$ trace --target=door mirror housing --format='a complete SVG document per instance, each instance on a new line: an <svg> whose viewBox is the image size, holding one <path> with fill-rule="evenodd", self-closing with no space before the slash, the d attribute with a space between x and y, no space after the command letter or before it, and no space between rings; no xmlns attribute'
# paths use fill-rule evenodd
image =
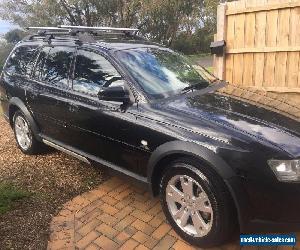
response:
<svg viewBox="0 0 300 250"><path fill-rule="evenodd" d="M99 91L98 96L100 100L117 102L124 103L128 103L130 102L129 91L123 86L114 86L110 87L106 87Z"/></svg>

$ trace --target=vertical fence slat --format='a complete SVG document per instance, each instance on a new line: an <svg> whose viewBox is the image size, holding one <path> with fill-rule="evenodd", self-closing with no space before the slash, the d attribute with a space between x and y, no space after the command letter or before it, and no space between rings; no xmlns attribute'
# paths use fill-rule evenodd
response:
<svg viewBox="0 0 300 250"><path fill-rule="evenodd" d="M278 10L272 10L267 12L266 36L266 46L271 47L276 47L277 43L278 20ZM264 78L264 86L274 86L275 78L275 69L276 57L276 53L266 53L265 63ZM270 0L268 0L269 3Z"/></svg>
<svg viewBox="0 0 300 250"><path fill-rule="evenodd" d="M217 34L216 39L219 40L226 40L227 25L226 24L226 8L227 8L226 4L222 4L218 6L217 15ZM225 79L225 65L226 61L225 56L216 56L215 59L215 66L214 72L217 77L221 79Z"/></svg>
<svg viewBox="0 0 300 250"><path fill-rule="evenodd" d="M264 11L256 13L255 34L255 47L261 48L266 46L266 27L267 15L266 11ZM254 57L255 69L254 83L251 83L257 87L259 87L263 86L264 79L265 59L265 54L263 53L255 53ZM263 5L267 3L267 0L258 0L256 1L260 3L259 4Z"/></svg>
<svg viewBox="0 0 300 250"><path fill-rule="evenodd" d="M235 33L234 48L243 48L245 44L245 14L239 14L235 16ZM244 61L244 55L242 54L238 54L234 55L234 64L233 81L238 84L242 84L243 82ZM238 10L239 9L245 8L245 1L239 1L235 2L235 6Z"/></svg>
<svg viewBox="0 0 300 250"><path fill-rule="evenodd" d="M281 9L283 10L279 10L278 21L278 30L277 43L277 47L284 47L289 45L290 25L290 9ZM275 85L280 87L284 87L288 84L286 83L287 73L287 52L279 52L276 57L275 74Z"/></svg>

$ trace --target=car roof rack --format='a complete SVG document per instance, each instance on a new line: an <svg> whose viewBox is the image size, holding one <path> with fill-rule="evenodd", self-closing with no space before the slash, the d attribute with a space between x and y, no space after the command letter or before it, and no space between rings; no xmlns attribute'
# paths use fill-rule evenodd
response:
<svg viewBox="0 0 300 250"><path fill-rule="evenodd" d="M126 28L104 27L100 27L78 26L61 25L57 27L29 27L25 29L32 31L37 31L37 33L24 38L29 40L38 39L42 39L47 40L50 44L52 39L71 37L77 37L79 42L97 42L97 38L102 38L105 36L115 36L122 35L139 40L144 38L135 35L140 29L130 28Z"/></svg>

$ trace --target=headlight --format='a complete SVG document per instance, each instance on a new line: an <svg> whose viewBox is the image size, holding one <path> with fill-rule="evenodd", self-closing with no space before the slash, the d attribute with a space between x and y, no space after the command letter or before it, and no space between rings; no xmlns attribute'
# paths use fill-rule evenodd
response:
<svg viewBox="0 0 300 250"><path fill-rule="evenodd" d="M284 182L300 182L300 160L269 160L268 163L275 174L278 180Z"/></svg>

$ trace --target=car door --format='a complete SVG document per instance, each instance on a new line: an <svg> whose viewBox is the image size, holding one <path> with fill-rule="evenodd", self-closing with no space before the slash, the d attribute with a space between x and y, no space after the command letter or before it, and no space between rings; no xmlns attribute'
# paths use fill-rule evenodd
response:
<svg viewBox="0 0 300 250"><path fill-rule="evenodd" d="M31 86L27 94L27 101L40 128L43 135L62 142L67 142L66 138L72 135L67 131L65 120L65 116L68 112L69 104L69 97L68 93L70 89L69 80L69 76L70 70L74 56L75 47L69 46L48 46L42 48L31 80Z"/></svg>
<svg viewBox="0 0 300 250"><path fill-rule="evenodd" d="M142 173L138 166L138 163L149 157L149 152L135 136L138 128L136 121L137 104L133 104L125 111L121 109L121 103L112 102L99 100L98 95L101 88L106 88L112 86L122 85L128 87L125 81L112 64L106 57L98 52L86 49L79 48L78 50L74 67L73 81L73 92L71 93L73 102L69 114L65 116L68 118L68 127L72 132L73 136L70 142L74 147L95 157L106 161L114 165L138 174Z"/></svg>

